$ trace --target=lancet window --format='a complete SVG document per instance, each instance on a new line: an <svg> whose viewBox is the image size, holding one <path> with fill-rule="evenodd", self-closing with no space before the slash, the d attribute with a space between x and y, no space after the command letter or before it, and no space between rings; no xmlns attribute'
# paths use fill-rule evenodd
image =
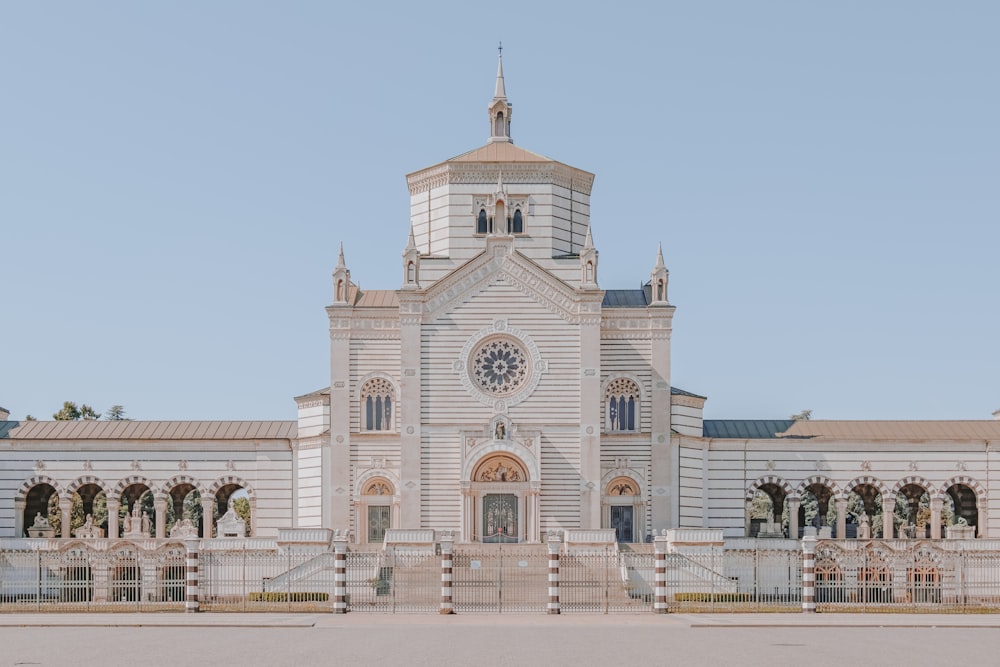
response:
<svg viewBox="0 0 1000 667"><path fill-rule="evenodd" d="M362 429L366 431L388 431L393 429L393 415L394 389L391 383L383 378L373 378L363 385L360 396L361 404L361 415Z"/></svg>
<svg viewBox="0 0 1000 667"><path fill-rule="evenodd" d="M605 395L606 415L606 431L631 432L637 430L637 408L640 397L639 389L635 382L626 378L618 378L608 384Z"/></svg>

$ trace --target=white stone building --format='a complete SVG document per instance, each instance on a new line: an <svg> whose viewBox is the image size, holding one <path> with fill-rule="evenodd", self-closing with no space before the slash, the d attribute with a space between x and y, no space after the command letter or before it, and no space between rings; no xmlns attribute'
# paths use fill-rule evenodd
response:
<svg viewBox="0 0 1000 667"><path fill-rule="evenodd" d="M329 387L297 397L298 422L0 422L0 537L21 537L39 514L59 505L61 534L68 538L74 501L88 514L102 492L110 510L103 531L118 536L116 505L133 506L148 492L154 500L150 531L162 538L185 512L185 497L198 490L204 515L221 515L237 491L251 502L250 535L273 538L282 527L350 529L356 542L380 542L388 527L454 530L457 541L539 541L548 530L611 528L620 541L642 541L655 531L672 527L723 528L725 536L797 534L807 521L847 538L864 517L876 520L875 533L917 532L939 538L943 524L971 525L979 537L989 534L1000 498L989 486L1000 470L991 446L1000 440L1000 421L934 422L727 421L701 419L705 398L670 384L672 306L662 252L651 258L645 289L602 289L589 225L593 174L514 146L501 63L488 113L489 139L484 146L408 175L411 226L403 249L398 290L360 290L352 278L342 249L333 273L333 302L328 308L331 348ZM202 522L202 535L212 535L212 522Z"/></svg>

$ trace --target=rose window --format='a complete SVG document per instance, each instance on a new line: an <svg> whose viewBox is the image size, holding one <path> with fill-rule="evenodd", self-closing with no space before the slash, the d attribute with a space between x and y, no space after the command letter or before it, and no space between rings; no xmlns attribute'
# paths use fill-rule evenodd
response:
<svg viewBox="0 0 1000 667"><path fill-rule="evenodd" d="M470 370L473 380L484 391L490 394L500 396L510 394L523 385L530 375L528 358L518 344L508 338L490 340L480 346L473 356Z"/></svg>

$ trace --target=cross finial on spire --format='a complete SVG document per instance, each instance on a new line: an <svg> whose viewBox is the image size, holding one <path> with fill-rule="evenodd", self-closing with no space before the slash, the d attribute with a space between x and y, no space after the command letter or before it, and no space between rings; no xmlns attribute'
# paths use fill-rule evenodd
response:
<svg viewBox="0 0 1000 667"><path fill-rule="evenodd" d="M502 56L502 42L501 40L498 44L498 53L501 58Z"/></svg>

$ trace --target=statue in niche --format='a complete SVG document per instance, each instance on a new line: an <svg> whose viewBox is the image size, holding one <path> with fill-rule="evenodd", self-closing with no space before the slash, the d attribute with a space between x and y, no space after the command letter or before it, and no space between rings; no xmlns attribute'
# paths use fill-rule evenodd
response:
<svg viewBox="0 0 1000 667"><path fill-rule="evenodd" d="M867 514L863 514L861 520L861 522L858 527L857 534L857 539L871 539L871 527L869 518Z"/></svg>
<svg viewBox="0 0 1000 667"><path fill-rule="evenodd" d="M147 512L142 512L140 527L141 527L141 531L144 535L148 535L150 530L150 518Z"/></svg>
<svg viewBox="0 0 1000 667"><path fill-rule="evenodd" d="M123 534L127 534L127 533L131 532L132 527L131 514L126 514L123 519L122 526Z"/></svg>
<svg viewBox="0 0 1000 667"><path fill-rule="evenodd" d="M506 440L506 429L505 425L503 421L498 421L495 426L495 440Z"/></svg>

